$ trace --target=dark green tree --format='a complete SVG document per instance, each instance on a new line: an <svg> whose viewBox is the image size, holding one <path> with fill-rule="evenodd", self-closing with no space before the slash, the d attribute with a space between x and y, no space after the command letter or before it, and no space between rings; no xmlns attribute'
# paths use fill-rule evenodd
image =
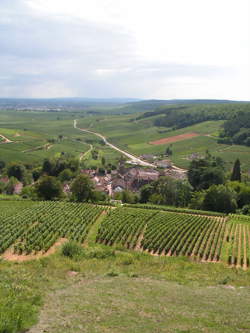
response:
<svg viewBox="0 0 250 333"><path fill-rule="evenodd" d="M63 182L65 182L71 180L73 177L74 176L71 170L69 169L64 169L59 175L59 179Z"/></svg>
<svg viewBox="0 0 250 333"><path fill-rule="evenodd" d="M208 151L205 158L199 159L194 159L190 164L188 171L188 179L190 183L196 191L197 190L208 189L211 185L215 184L216 185L225 183L224 162L219 158L212 157Z"/></svg>
<svg viewBox="0 0 250 333"><path fill-rule="evenodd" d="M154 189L152 185L148 184L147 184L143 186L142 187L140 191L140 202L142 203L146 203L148 202L150 197L153 193Z"/></svg>
<svg viewBox="0 0 250 333"><path fill-rule="evenodd" d="M162 204L178 206L187 206L191 198L191 191L192 189L189 183L184 181L174 179L170 177L163 176L156 181L148 185L143 186L140 193L140 202L143 203L150 202L158 204Z"/></svg>
<svg viewBox="0 0 250 333"><path fill-rule="evenodd" d="M236 194L233 190L226 186L222 185L212 185L206 192L202 206L202 209L210 211L214 211L228 213L235 212L236 208L237 210Z"/></svg>
<svg viewBox="0 0 250 333"><path fill-rule="evenodd" d="M25 176L26 170L26 169L23 164L19 163L16 163L14 162L9 164L7 171L8 177L14 177L20 181L21 182L23 181Z"/></svg>
<svg viewBox="0 0 250 333"><path fill-rule="evenodd" d="M172 156L173 152L171 148L171 147L168 146L166 149L165 154L168 156Z"/></svg>
<svg viewBox="0 0 250 333"><path fill-rule="evenodd" d="M233 170L231 176L231 181L237 181L241 182L241 169L240 160L238 159L237 158L234 164Z"/></svg>
<svg viewBox="0 0 250 333"><path fill-rule="evenodd" d="M46 159L45 159L43 163L42 170L42 171L48 175L52 175L53 173L54 166L54 162L50 161L52 160Z"/></svg>
<svg viewBox="0 0 250 333"><path fill-rule="evenodd" d="M134 193L130 191L126 190L125 190L121 192L121 199L123 203L131 203L129 204L137 203L138 201L138 196Z"/></svg>
<svg viewBox="0 0 250 333"><path fill-rule="evenodd" d="M0 160L0 170L4 169L6 165L4 161L2 160Z"/></svg>
<svg viewBox="0 0 250 333"><path fill-rule="evenodd" d="M33 176L34 181L37 181L41 175L42 171L41 168L37 168L33 169L32 174L32 178Z"/></svg>
<svg viewBox="0 0 250 333"><path fill-rule="evenodd" d="M63 193L62 188L62 186L59 180L52 176L45 176L41 178L41 179L36 185L36 190L38 197L43 199L46 200L53 200L62 197Z"/></svg>
<svg viewBox="0 0 250 333"><path fill-rule="evenodd" d="M72 198L74 201L81 202L85 202L92 201L93 199L93 193L94 187L92 182L90 178L86 175L82 174L77 177L76 178L72 184L71 187L72 194Z"/></svg>

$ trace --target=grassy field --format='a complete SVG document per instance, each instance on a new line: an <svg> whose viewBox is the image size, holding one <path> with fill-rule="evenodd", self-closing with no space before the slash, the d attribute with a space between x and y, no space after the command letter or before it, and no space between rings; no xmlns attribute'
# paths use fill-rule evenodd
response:
<svg viewBox="0 0 250 333"><path fill-rule="evenodd" d="M170 258L154 257L126 251L115 251L115 255L105 258L87 258L79 260L73 260L62 257L59 253L46 258L19 264L0 262L0 292L1 296L0 319L18 306L20 316L24 311L23 322L23 327L28 327L39 321L29 332L34 333L48 332L52 333L89 332L128 332L222 332L250 332L249 311L248 307L250 299L249 273L226 268L222 265L206 264L196 264L182 258ZM5 305L5 298L14 292L16 296L16 303ZM88 251L103 253L107 250L89 247Z"/></svg>

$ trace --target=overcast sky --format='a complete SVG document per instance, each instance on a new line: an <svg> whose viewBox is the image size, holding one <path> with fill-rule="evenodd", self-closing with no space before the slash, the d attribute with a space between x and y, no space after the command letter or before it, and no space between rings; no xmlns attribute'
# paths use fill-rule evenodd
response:
<svg viewBox="0 0 250 333"><path fill-rule="evenodd" d="M0 97L94 97L99 98L123 97L171 99L176 98L210 98L244 100L250 100L250 0L0 0Z"/></svg>

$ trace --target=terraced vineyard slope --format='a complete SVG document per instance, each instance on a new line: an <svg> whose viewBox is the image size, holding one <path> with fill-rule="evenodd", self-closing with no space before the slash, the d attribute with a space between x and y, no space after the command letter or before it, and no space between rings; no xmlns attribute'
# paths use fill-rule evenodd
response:
<svg viewBox="0 0 250 333"><path fill-rule="evenodd" d="M42 202L27 208L23 209L9 216L0 216L0 254L7 250L10 246L14 245L14 253L21 254L27 254L36 253L40 251L45 252L60 238L65 238L75 240L82 243L85 239L91 226L104 209L102 207L86 204L69 203L59 202ZM15 202L11 204L15 207Z"/></svg>
<svg viewBox="0 0 250 333"><path fill-rule="evenodd" d="M247 268L249 264L250 253L249 249L250 233L250 223L249 219L243 217L245 224L238 223L242 221L233 216L228 219L221 217L211 217L169 212L159 212L147 209L125 208L119 208L109 213L103 221L99 230L97 237L98 242L108 245L120 244L128 248L139 249L155 255L180 256L189 256L201 261L213 262L217 262L221 261L239 267Z"/></svg>
<svg viewBox="0 0 250 333"><path fill-rule="evenodd" d="M29 202L14 201L10 202L0 202L0 254L4 254L5 259L10 253L16 256L34 256L46 253L56 244L61 241L74 240L83 244L90 231L94 242L110 246L119 245L129 249L133 249L147 252L153 255L174 256L184 256L191 257L195 260L207 262L223 262L232 266L247 269L250 265L250 217L237 215L223 216L205 216L189 213L162 211L154 209L123 207L109 210L103 219L99 221L100 225L97 231L98 225L91 229L96 220L104 210L108 210L103 207L90 204L57 202Z"/></svg>
<svg viewBox="0 0 250 333"><path fill-rule="evenodd" d="M37 205L37 202L25 200L15 200L17 201L11 200L12 201L6 200L0 200L0 221L1 221L3 217L10 216L14 214L19 212L19 213L26 208L29 208L33 206Z"/></svg>
<svg viewBox="0 0 250 333"><path fill-rule="evenodd" d="M223 251L223 259L225 260L227 259L229 265L238 267L242 267L246 268L249 267L250 255L250 216L235 215L233 214L229 216L225 236L225 243Z"/></svg>

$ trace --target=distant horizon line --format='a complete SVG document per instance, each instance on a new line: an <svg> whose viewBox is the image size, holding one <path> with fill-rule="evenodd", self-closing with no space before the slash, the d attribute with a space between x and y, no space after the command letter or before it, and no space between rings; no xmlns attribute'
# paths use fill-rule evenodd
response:
<svg viewBox="0 0 250 333"><path fill-rule="evenodd" d="M97 100L95 101L102 100L106 100L108 101L113 100L144 101L219 101L238 102L250 102L250 100L224 99L226 98L166 98L168 99L162 98L146 98L124 97L80 97L74 96L76 97L0 97L0 100L75 100Z"/></svg>

